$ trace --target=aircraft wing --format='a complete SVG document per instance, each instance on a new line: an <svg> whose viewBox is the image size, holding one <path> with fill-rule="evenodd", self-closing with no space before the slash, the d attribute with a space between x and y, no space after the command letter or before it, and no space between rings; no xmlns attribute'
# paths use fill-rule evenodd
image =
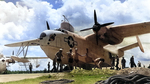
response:
<svg viewBox="0 0 150 84"><path fill-rule="evenodd" d="M115 26L110 28L111 31L114 32L119 35L123 37L124 38L125 37L134 36L147 33L150 33L150 22L145 22L143 23L129 24L125 25Z"/></svg>
<svg viewBox="0 0 150 84"><path fill-rule="evenodd" d="M35 40L31 40L19 42L10 44L6 44L5 46L11 47L15 47L26 46L36 46L40 45L39 40L40 39L33 39Z"/></svg>
<svg viewBox="0 0 150 84"><path fill-rule="evenodd" d="M112 45L107 45L103 47L104 49L105 50L117 55L120 57L122 57L124 55L124 51L134 48L139 46L139 44L137 43L133 43L135 44L128 45L121 48L116 47L118 46Z"/></svg>
<svg viewBox="0 0 150 84"><path fill-rule="evenodd" d="M10 57L16 61L25 63L30 61L27 59L48 59L48 57L24 57L26 58L22 57L12 56Z"/></svg>
<svg viewBox="0 0 150 84"><path fill-rule="evenodd" d="M111 45L109 44L103 47L104 49L105 50L117 55L120 57L124 55L124 51L134 48L139 46L140 50L144 53L144 50L142 45L138 36L136 36L137 42L138 43L129 44L131 45L124 46L120 48L117 47L117 45Z"/></svg>
<svg viewBox="0 0 150 84"><path fill-rule="evenodd" d="M25 59L50 59L47 57L24 57L26 58L22 57Z"/></svg>
<svg viewBox="0 0 150 84"><path fill-rule="evenodd" d="M24 63L29 62L29 60L21 58L15 56L11 56L12 59L15 60L19 62L23 62Z"/></svg>

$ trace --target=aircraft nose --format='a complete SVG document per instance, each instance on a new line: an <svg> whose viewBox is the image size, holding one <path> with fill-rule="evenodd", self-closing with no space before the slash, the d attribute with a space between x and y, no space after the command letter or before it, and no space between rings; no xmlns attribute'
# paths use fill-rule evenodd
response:
<svg viewBox="0 0 150 84"><path fill-rule="evenodd" d="M44 33L41 33L40 38L41 41L45 36L46 38L46 33L42 32Z"/></svg>

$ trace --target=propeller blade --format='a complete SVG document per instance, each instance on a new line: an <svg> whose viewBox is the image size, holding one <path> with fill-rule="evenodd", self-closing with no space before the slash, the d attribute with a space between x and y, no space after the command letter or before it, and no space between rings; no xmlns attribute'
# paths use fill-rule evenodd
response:
<svg viewBox="0 0 150 84"><path fill-rule="evenodd" d="M101 27L103 27L113 24L115 22L109 22L111 23L106 23L101 25Z"/></svg>
<svg viewBox="0 0 150 84"><path fill-rule="evenodd" d="M97 20L96 11L95 9L94 12L94 20L95 24L98 24Z"/></svg>
<svg viewBox="0 0 150 84"><path fill-rule="evenodd" d="M96 34L96 42L98 46L98 42L99 38L98 32L101 28L102 27L103 27L113 24L114 22L107 23L103 24L99 24L97 21L96 9L95 11L94 9L94 23L93 27L80 30L80 31L84 31L88 30L93 29L93 30Z"/></svg>
<svg viewBox="0 0 150 84"><path fill-rule="evenodd" d="M98 38L98 32L96 32L96 42L98 46L98 40L99 36Z"/></svg>
<svg viewBox="0 0 150 84"><path fill-rule="evenodd" d="M89 30L94 28L92 27L93 28L88 28L80 30L80 32L83 31Z"/></svg>
<svg viewBox="0 0 150 84"><path fill-rule="evenodd" d="M46 21L48 31L49 29L50 31L50 28L48 22Z"/></svg>

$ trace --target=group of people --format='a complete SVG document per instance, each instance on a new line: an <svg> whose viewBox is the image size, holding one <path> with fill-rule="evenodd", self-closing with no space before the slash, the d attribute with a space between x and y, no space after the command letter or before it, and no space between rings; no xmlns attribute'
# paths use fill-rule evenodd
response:
<svg viewBox="0 0 150 84"><path fill-rule="evenodd" d="M69 70L72 70L73 68L73 63L75 63L75 69L78 65L79 60L78 57L80 54L79 55L77 51L78 51L77 47L75 50L74 57L73 56L72 49L71 47L68 53L67 51L68 64L69 65L67 65ZM61 49L55 54L55 58L53 60L53 67L52 72L55 72L59 70L60 67L60 71L63 71L63 69L62 65L63 67L62 63L62 59L60 58L64 58L63 53L62 55L63 50ZM56 68L56 64L57 62L57 66Z"/></svg>
<svg viewBox="0 0 150 84"><path fill-rule="evenodd" d="M75 49L75 53L72 53L72 49L71 47L68 53L67 51L67 55L68 63L67 65L69 70L72 70L73 68L73 66L74 64L76 69L78 65L79 66L80 66L79 63L79 56L86 56L85 59L88 63L89 59L88 59L89 57L92 61L90 62L94 62L96 67L103 68L99 65L106 60L99 58L98 58L94 60L88 56L88 49L86 49L87 53L85 55L81 55L78 53L78 49L76 47ZM59 71L60 68L60 71L63 71L62 57L63 58L64 58L63 53L62 55L63 49L60 49L55 55L54 59L53 60L53 67L51 71L54 72L55 72ZM114 57L113 58L110 52L109 55L110 53L111 65L111 69L114 69L114 65L116 68L116 70L119 70L120 69L118 65L119 65L119 58L118 56ZM130 59L130 64L131 68L134 67L136 67L136 65L134 61L134 57L133 55ZM123 56L121 62L122 68L123 70L126 66L124 65L126 65L126 61L124 57ZM32 72L32 66L31 62L29 66L30 72L31 74ZM49 61L47 65L48 67L48 72L50 72L50 63ZM141 67L141 64L139 60L137 66L140 67ZM115 61L116 59L116 63L115 65ZM57 63L57 67L56 65Z"/></svg>
<svg viewBox="0 0 150 84"><path fill-rule="evenodd" d="M115 65L117 71L118 70L120 69L118 65L119 65L119 59L117 55L115 59L115 57L113 58L112 59L112 66L114 66ZM135 63L134 61L134 57L133 55L130 59L130 64L129 62L131 69L133 67L137 67ZM123 70L126 66L124 65L126 65L126 61L124 57L123 56L121 62L122 68ZM141 62L139 60L137 65L138 65L138 67L142 67L141 66ZM115 61L114 61L116 58L116 66L115 63ZM113 67L113 69L114 69L114 68Z"/></svg>

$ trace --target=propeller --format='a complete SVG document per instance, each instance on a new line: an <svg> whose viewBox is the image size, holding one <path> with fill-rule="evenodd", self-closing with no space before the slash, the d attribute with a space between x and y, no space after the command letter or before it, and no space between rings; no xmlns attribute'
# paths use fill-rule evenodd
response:
<svg viewBox="0 0 150 84"><path fill-rule="evenodd" d="M99 24L97 21L96 9L95 11L94 9L94 23L93 27L80 30L80 31L84 31L88 30L93 29L93 30L96 34L96 42L98 46L98 39L99 37L98 32L101 28L102 27L103 27L113 24L114 22L107 23L103 24Z"/></svg>
<svg viewBox="0 0 150 84"><path fill-rule="evenodd" d="M48 22L46 21L48 31L49 29L50 31L50 28Z"/></svg>

